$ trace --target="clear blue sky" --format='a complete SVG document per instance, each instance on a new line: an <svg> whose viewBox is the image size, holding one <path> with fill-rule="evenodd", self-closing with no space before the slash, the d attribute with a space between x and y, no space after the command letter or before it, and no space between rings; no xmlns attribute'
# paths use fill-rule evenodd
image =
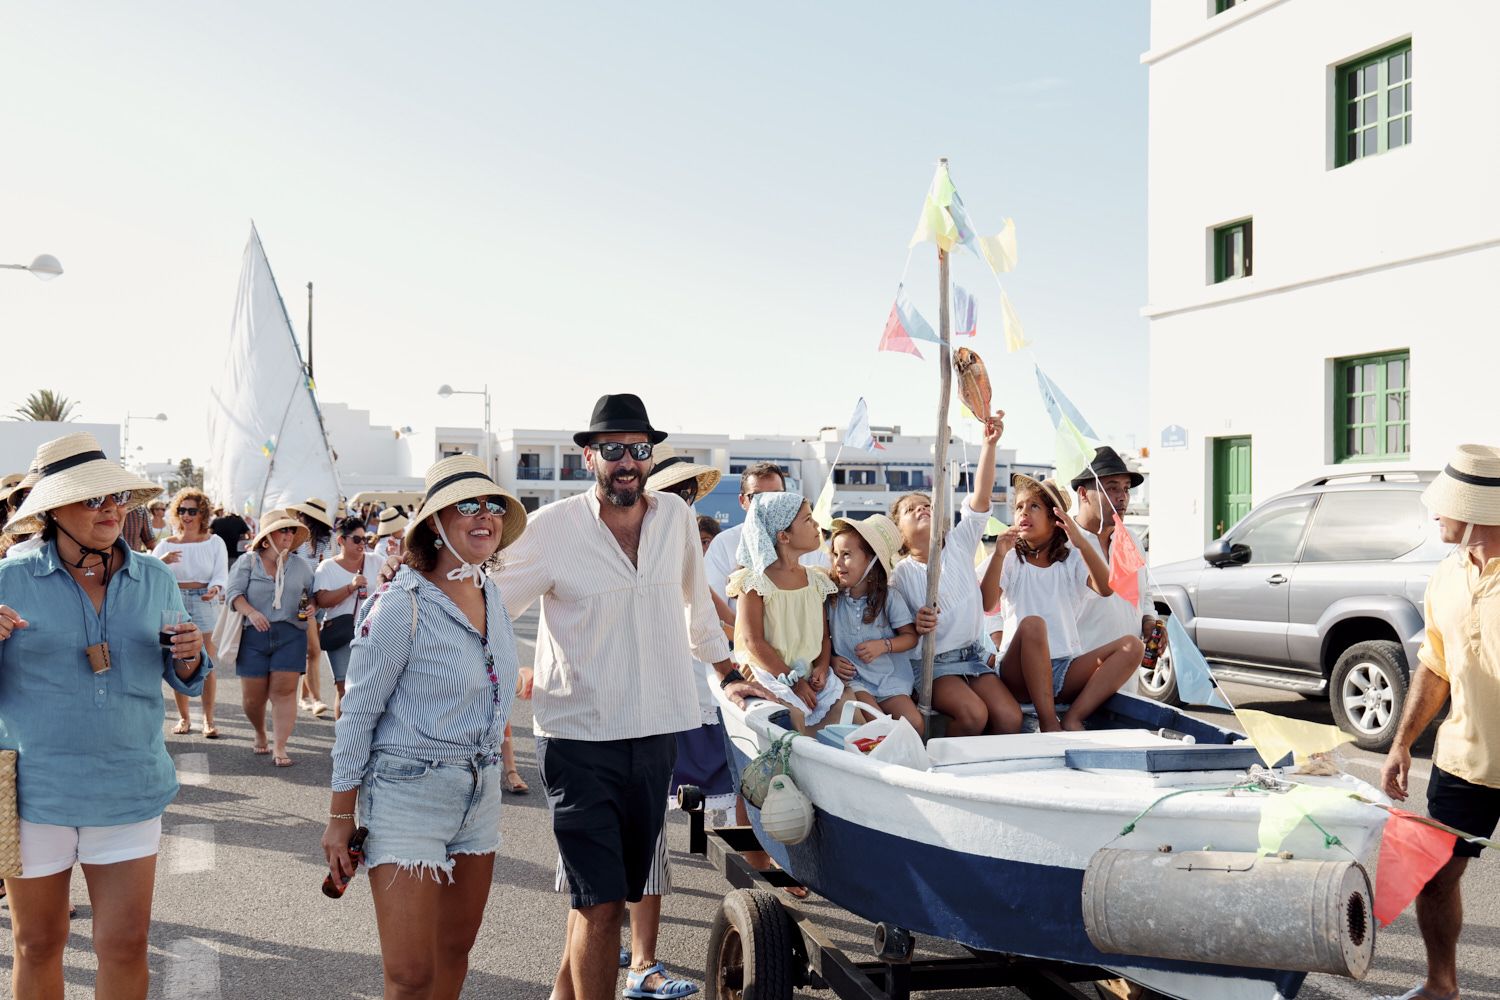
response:
<svg viewBox="0 0 1500 1000"><path fill-rule="evenodd" d="M868 396L873 421L931 434L936 400L935 363L874 352L936 157L948 155L957 187L982 231L1016 218L1021 264L1004 282L1040 360L1103 435L1128 446L1146 422L1145 198L1147 6L1139 3L773 3L749 4L46 3L7 3L0 53L6 156L0 166L0 264L55 253L68 273L45 285L20 272L0 272L0 328L10 349L0 409L45 386L81 400L84 420L166 410L171 422L135 426L149 459L205 454L203 419L220 367L249 220L255 220L300 335L308 280L316 282L319 395L373 411L377 421L421 427L479 423L478 400L436 398L437 384L493 389L497 426L581 426L599 392L637 390L664 428L733 433L802 433L845 421L858 395ZM981 263L958 255L954 277L980 297L980 348L1023 459L1050 459L1053 444L1027 360L1002 352L997 288ZM934 249L918 247L906 282L919 308L936 323Z"/></svg>

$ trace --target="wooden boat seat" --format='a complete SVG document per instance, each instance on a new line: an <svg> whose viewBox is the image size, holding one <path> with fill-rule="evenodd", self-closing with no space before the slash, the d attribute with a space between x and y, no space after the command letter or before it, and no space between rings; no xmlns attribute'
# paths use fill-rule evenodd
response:
<svg viewBox="0 0 1500 1000"><path fill-rule="evenodd" d="M985 765L983 771L991 773L997 770L1027 770L1065 767L1065 753L1071 749L1115 749L1183 746L1180 742L1166 738L1148 730L1111 729L1072 733L1029 733L940 738L930 740L927 747L934 771L974 772L974 765ZM1008 765L1000 769L988 765Z"/></svg>

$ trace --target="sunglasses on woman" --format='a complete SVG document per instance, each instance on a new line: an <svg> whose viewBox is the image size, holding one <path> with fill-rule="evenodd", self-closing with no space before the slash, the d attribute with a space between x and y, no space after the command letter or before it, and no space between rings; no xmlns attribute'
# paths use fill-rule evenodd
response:
<svg viewBox="0 0 1500 1000"><path fill-rule="evenodd" d="M100 510L108 500L113 499L117 506L123 506L128 503L132 495L129 490L86 499L82 502L88 510Z"/></svg>
<svg viewBox="0 0 1500 1000"><path fill-rule="evenodd" d="M479 512L481 507L481 501L477 499L457 501L454 506L459 514L466 517L476 516ZM485 499L483 504L488 513L494 516L502 516L506 511L506 503L500 499Z"/></svg>
<svg viewBox="0 0 1500 1000"><path fill-rule="evenodd" d="M608 441L594 444L593 448L605 461L614 462L622 459L627 450L635 461L645 461L651 458L654 446L650 442L626 443Z"/></svg>
<svg viewBox="0 0 1500 1000"><path fill-rule="evenodd" d="M194 517L198 515L200 511L198 507L183 507L178 509L178 513L179 517Z"/></svg>

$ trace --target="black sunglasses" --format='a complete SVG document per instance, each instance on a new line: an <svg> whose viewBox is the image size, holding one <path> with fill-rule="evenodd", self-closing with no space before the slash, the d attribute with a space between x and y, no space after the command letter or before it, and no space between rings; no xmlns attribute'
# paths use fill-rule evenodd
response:
<svg viewBox="0 0 1500 1000"><path fill-rule="evenodd" d="M592 447L605 461L612 462L621 460L627 450L635 461L645 461L651 458L654 446L649 442L642 442L627 444L619 442L608 441L596 443Z"/></svg>
<svg viewBox="0 0 1500 1000"><path fill-rule="evenodd" d="M481 501L477 499L469 499L456 502L454 506L459 514L466 517L476 516L480 512ZM485 508L491 515L500 516L506 513L506 505L503 499L487 499L483 501Z"/></svg>
<svg viewBox="0 0 1500 1000"><path fill-rule="evenodd" d="M128 490L86 499L82 502L88 510L97 510L103 507L107 500L113 499L117 506L124 506L131 498L132 492Z"/></svg>
<svg viewBox="0 0 1500 1000"><path fill-rule="evenodd" d="M366 543L368 536L364 534L360 534L358 535L350 535L344 536L346 539L357 544L362 545Z"/></svg>
<svg viewBox="0 0 1500 1000"><path fill-rule="evenodd" d="M196 516L200 513L200 509L196 507L180 507L177 512L179 517L183 517Z"/></svg>

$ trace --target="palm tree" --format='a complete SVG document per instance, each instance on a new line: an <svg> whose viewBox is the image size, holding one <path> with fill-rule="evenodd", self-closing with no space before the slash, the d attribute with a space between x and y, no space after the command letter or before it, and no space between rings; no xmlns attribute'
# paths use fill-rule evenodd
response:
<svg viewBox="0 0 1500 1000"><path fill-rule="evenodd" d="M30 394L23 405L19 407L10 419L21 421L42 421L65 422L73 420L77 403L49 389L43 389Z"/></svg>

